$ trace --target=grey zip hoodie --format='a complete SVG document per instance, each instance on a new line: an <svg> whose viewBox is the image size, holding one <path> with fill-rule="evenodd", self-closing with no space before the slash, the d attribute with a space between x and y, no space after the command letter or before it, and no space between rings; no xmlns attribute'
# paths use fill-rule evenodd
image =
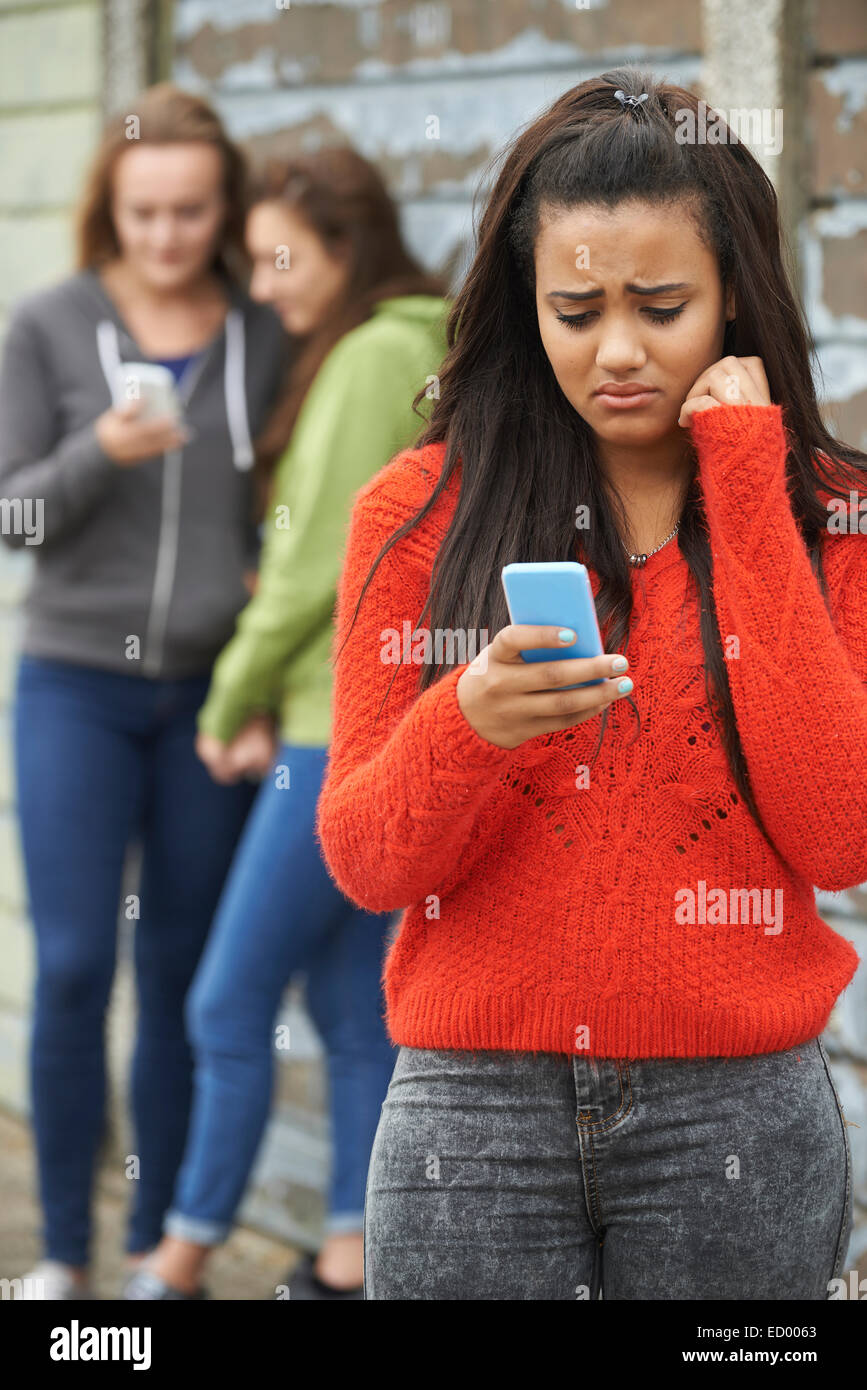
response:
<svg viewBox="0 0 867 1390"><path fill-rule="evenodd" d="M233 631L237 615L249 597L241 576L255 561L255 529L250 521L252 444L277 393L290 346L277 317L234 286L225 327L189 366L177 385L192 438L181 450L121 468L105 455L96 439L94 420L111 405L118 362L145 360L94 271L83 271L22 301L10 318L0 370L0 530L7 545L32 547L36 570L25 605L25 653L149 677L171 679L206 673Z"/></svg>

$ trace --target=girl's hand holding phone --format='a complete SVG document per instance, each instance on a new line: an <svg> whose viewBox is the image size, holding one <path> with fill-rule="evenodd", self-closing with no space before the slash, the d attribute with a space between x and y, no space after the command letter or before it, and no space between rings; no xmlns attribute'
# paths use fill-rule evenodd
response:
<svg viewBox="0 0 867 1390"><path fill-rule="evenodd" d="M121 467L130 466L170 450L180 449L190 436L179 421L169 416L141 419L142 404L141 400L133 400L121 406L108 408L95 422L96 437L103 452Z"/></svg>
<svg viewBox="0 0 867 1390"><path fill-rule="evenodd" d="M594 657L528 662L521 657L521 649L566 647L575 641L575 633L554 626L511 624L503 628L463 672L456 685L457 700L465 718L480 736L496 746L511 749L540 734L568 728L600 714L606 707L632 690L631 679L624 690L620 689L628 663L625 657L609 654ZM601 677L603 683L580 689L561 688Z"/></svg>

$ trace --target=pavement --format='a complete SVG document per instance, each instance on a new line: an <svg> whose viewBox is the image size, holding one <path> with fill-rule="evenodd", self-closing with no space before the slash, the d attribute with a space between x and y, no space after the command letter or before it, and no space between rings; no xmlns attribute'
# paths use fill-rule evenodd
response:
<svg viewBox="0 0 867 1390"><path fill-rule="evenodd" d="M35 1192L35 1165L30 1128L18 1117L0 1107L0 1277L13 1278L30 1270L42 1254L39 1242L40 1215ZM215 1301L274 1300L275 1292L299 1257L301 1251L245 1227L236 1227L227 1242L218 1248L209 1263L205 1283ZM122 1246L128 1195L124 1178L103 1168L97 1179L94 1208L93 1285L100 1299L117 1299L127 1272Z"/></svg>

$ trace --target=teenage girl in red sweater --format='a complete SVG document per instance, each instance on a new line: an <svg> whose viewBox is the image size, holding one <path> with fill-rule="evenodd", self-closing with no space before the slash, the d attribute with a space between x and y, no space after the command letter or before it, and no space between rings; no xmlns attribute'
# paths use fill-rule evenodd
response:
<svg viewBox="0 0 867 1390"><path fill-rule="evenodd" d="M866 456L830 437L817 410L803 318L783 269L776 195L756 160L735 138L709 143L695 96L626 68L574 87L513 142L481 221L477 255L455 304L435 411L418 447L397 456L356 496L338 604L334 735L318 828L331 873L348 896L372 912L406 908L384 972L390 1036L401 1047L372 1152L365 1206L365 1296L378 1299L827 1299L843 1269L852 1217L849 1143L820 1034L859 957L816 913L812 885L838 890L867 879L867 635L862 614L867 544L850 497L865 491ZM500 579L506 562L573 559L588 565L606 656L528 664L520 650L556 647L558 628L509 625ZM617 653L625 652L632 679L623 690Z"/></svg>

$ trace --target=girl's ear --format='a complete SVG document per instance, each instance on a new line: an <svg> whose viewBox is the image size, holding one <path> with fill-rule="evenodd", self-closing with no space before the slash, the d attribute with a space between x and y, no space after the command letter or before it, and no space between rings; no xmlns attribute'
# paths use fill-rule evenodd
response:
<svg viewBox="0 0 867 1390"><path fill-rule="evenodd" d="M730 285L727 290L726 299L725 316L727 321L733 320L736 316L736 305L734 292L734 288Z"/></svg>

